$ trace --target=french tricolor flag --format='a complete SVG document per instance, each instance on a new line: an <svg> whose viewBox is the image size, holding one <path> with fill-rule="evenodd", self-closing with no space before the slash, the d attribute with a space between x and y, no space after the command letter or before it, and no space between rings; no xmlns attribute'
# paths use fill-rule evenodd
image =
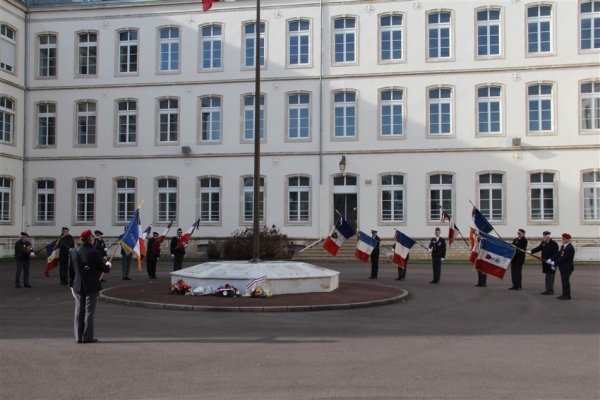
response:
<svg viewBox="0 0 600 400"><path fill-rule="evenodd" d="M356 258L367 263L374 248L377 244L377 240L374 238L362 232L359 232L359 239L355 253Z"/></svg>
<svg viewBox="0 0 600 400"><path fill-rule="evenodd" d="M196 220L193 225L183 234L176 247L179 248L183 247L189 240L198 225L199 225L200 219Z"/></svg>
<svg viewBox="0 0 600 400"><path fill-rule="evenodd" d="M475 262L475 269L502 280L510 263L517 249L501 240L481 232L480 233L480 245L478 258Z"/></svg>
<svg viewBox="0 0 600 400"><path fill-rule="evenodd" d="M396 242L394 250L394 254L392 262L405 270L406 264L406 259L409 253L409 250L413 247L416 242L412 239L402 233L402 232L398 231L396 233Z"/></svg>
<svg viewBox="0 0 600 400"><path fill-rule="evenodd" d="M325 241L323 246L331 255L335 257L339 249L344 242L349 238L355 235L356 231L341 217L334 227Z"/></svg>

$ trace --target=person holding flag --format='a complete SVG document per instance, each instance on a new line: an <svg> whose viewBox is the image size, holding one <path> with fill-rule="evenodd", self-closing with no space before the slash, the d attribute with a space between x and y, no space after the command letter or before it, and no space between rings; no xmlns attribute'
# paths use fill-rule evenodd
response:
<svg viewBox="0 0 600 400"><path fill-rule="evenodd" d="M70 249L75 247L75 243L73 237L69 234L70 230L68 227L63 227L62 232L59 243L60 248L59 255L59 265L60 285L68 285L68 269L69 253Z"/></svg>
<svg viewBox="0 0 600 400"><path fill-rule="evenodd" d="M435 237L432 238L429 244L428 249L432 256L432 260L433 280L429 282L433 284L439 284L441 277L441 265L442 261L444 261L446 253L446 243L444 239L440 237L441 231L439 227L435 227Z"/></svg>
<svg viewBox="0 0 600 400"><path fill-rule="evenodd" d="M405 279L406 273L407 263L409 259L409 252L416 242L412 239L401 232L397 230L395 236L394 253L392 261L398 266L398 278L395 280L401 280Z"/></svg>
<svg viewBox="0 0 600 400"><path fill-rule="evenodd" d="M104 261L108 260L107 259L107 255L108 249L103 239L102 240L103 232L99 230L95 230L94 232L93 247L101 252ZM105 278L101 278L101 282L106 282Z"/></svg>
<svg viewBox="0 0 600 400"><path fill-rule="evenodd" d="M179 244L183 240L182 238L183 232L181 228L177 228L177 235L172 238L170 248L171 256L174 262L173 267L173 271L181 270L182 268L183 259L185 254L185 248L187 247L187 243L183 243L180 247Z"/></svg>
<svg viewBox="0 0 600 400"><path fill-rule="evenodd" d="M512 286L507 290L514 290L518 291L522 290L522 270L525 259L526 250L528 242L525 236L525 230L519 229L517 233L517 238L513 240L512 245L521 250L516 252L511 262L511 274Z"/></svg>
<svg viewBox="0 0 600 400"><path fill-rule="evenodd" d="M155 246L156 242L160 235L156 232L153 232L153 236L148 239L146 260L147 262L147 272L150 279L157 279L156 272L156 268L157 262L160 256L160 244L155 251Z"/></svg>
<svg viewBox="0 0 600 400"><path fill-rule="evenodd" d="M541 244L527 252L527 254L533 254L541 251L542 261L541 259L542 271L545 275L545 291L540 293L542 295L554 295L554 285L556 269L545 261L559 252L559 246L551 237L551 232L545 231L541 234L543 235Z"/></svg>
<svg viewBox="0 0 600 400"><path fill-rule="evenodd" d="M372 237L376 243L372 251L370 256L371 260L371 275L368 279L377 279L378 275L379 262L380 250L380 239L377 234L377 230L371 230Z"/></svg>
<svg viewBox="0 0 600 400"><path fill-rule="evenodd" d="M123 240L123 239L127 232L127 225L124 229L124 233L121 237L121 253L122 259L121 257L122 269L122 280L133 280L129 276L130 269L131 263L133 256L133 252L129 249L128 249Z"/></svg>
<svg viewBox="0 0 600 400"><path fill-rule="evenodd" d="M29 240L29 235L25 232L21 232L21 237L15 244L16 275L15 280L15 288L21 288L20 281L21 270L23 273L23 282L25 288L31 288L29 281L30 258L36 257L33 251L33 248Z"/></svg>

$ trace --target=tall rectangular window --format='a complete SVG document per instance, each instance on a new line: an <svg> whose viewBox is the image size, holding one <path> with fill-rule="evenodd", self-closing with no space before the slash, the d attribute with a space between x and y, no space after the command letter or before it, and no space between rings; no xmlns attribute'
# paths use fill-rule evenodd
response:
<svg viewBox="0 0 600 400"><path fill-rule="evenodd" d="M429 135L452 134L452 90L448 88L435 88L428 91L429 123Z"/></svg>
<svg viewBox="0 0 600 400"><path fill-rule="evenodd" d="M341 92L334 94L334 136L337 138L352 137L356 137L356 92Z"/></svg>
<svg viewBox="0 0 600 400"><path fill-rule="evenodd" d="M133 73L138 71L138 30L127 30L119 32L119 73Z"/></svg>
<svg viewBox="0 0 600 400"><path fill-rule="evenodd" d="M0 222L12 222L12 179L5 177L0 177Z"/></svg>
<svg viewBox="0 0 600 400"><path fill-rule="evenodd" d="M438 174L429 176L430 210L429 221L434 222L441 221L442 215L441 205L451 219L452 218L453 212L453 176L449 174Z"/></svg>
<svg viewBox="0 0 600 400"><path fill-rule="evenodd" d="M400 175L383 175L381 178L381 220L384 222L404 222L404 209L405 205L404 194L404 176Z"/></svg>
<svg viewBox="0 0 600 400"><path fill-rule="evenodd" d="M137 101L133 100L126 100L117 102L117 111L118 127L117 142L120 144L129 144L136 143L137 139Z"/></svg>
<svg viewBox="0 0 600 400"><path fill-rule="evenodd" d="M310 95L302 93L303 94L292 94L288 96L288 139L308 139L310 134Z"/></svg>
<svg viewBox="0 0 600 400"><path fill-rule="evenodd" d="M247 68L255 67L256 45L256 23L249 23L244 26L244 66ZM260 66L265 66L265 33L266 27L265 23L260 23Z"/></svg>
<svg viewBox="0 0 600 400"><path fill-rule="evenodd" d="M309 221L310 211L310 177L300 177L292 177L288 179L288 222L296 223Z"/></svg>
<svg viewBox="0 0 600 400"><path fill-rule="evenodd" d="M78 75L82 76L89 75L97 75L97 50L98 46L97 37L97 33L83 33L78 35Z"/></svg>
<svg viewBox="0 0 600 400"><path fill-rule="evenodd" d="M386 15L380 17L380 61L398 61L403 59L403 15Z"/></svg>
<svg viewBox="0 0 600 400"><path fill-rule="evenodd" d="M583 209L584 213L583 221L600 221L600 172L597 171L583 172L583 199L584 205Z"/></svg>
<svg viewBox="0 0 600 400"><path fill-rule="evenodd" d="M14 139L14 129L15 107L14 101L7 97L0 97L0 142L8 143L12 143Z"/></svg>
<svg viewBox="0 0 600 400"><path fill-rule="evenodd" d="M16 58L16 34L15 30L4 24L0 24L0 69L10 73L14 74Z"/></svg>
<svg viewBox="0 0 600 400"><path fill-rule="evenodd" d="M53 77L57 76L57 35L47 34L49 35L42 35L38 36L38 49L39 53L38 62L38 77Z"/></svg>
<svg viewBox="0 0 600 400"><path fill-rule="evenodd" d="M486 86L477 89L478 123L478 133L483 134L488 134L501 133L502 129L501 122L501 102L502 88L498 86Z"/></svg>
<svg viewBox="0 0 600 400"><path fill-rule="evenodd" d="M55 214L55 182L51 180L40 180L36 182L36 223L45 223L54 222Z"/></svg>
<svg viewBox="0 0 600 400"><path fill-rule="evenodd" d="M428 59L438 59L449 58L452 56L451 49L451 12L440 12L438 13L432 13L428 15Z"/></svg>
<svg viewBox="0 0 600 400"><path fill-rule="evenodd" d="M200 100L201 106L200 114L201 116L201 141L211 141L216 142L221 140L221 116L222 110L220 97L205 97Z"/></svg>
<svg viewBox="0 0 600 400"><path fill-rule="evenodd" d="M202 48L201 59L201 70L222 69L222 29L221 25L209 25L201 28L201 44Z"/></svg>
<svg viewBox="0 0 600 400"><path fill-rule="evenodd" d="M95 181L88 179L76 180L76 214L75 218L77 223L94 222L95 208Z"/></svg>
<svg viewBox="0 0 600 400"><path fill-rule="evenodd" d="M530 85L528 88L528 114L529 132L548 132L553 130L553 99L552 97L553 85L549 84L540 84L536 85Z"/></svg>
<svg viewBox="0 0 600 400"><path fill-rule="evenodd" d="M289 65L310 65L310 21L306 20L298 20L288 22L289 52Z"/></svg>
<svg viewBox="0 0 600 400"><path fill-rule="evenodd" d="M580 85L581 111L581 128L585 131L596 131L600 130L600 82L587 82Z"/></svg>
<svg viewBox="0 0 600 400"><path fill-rule="evenodd" d="M550 222L555 220L555 173L532 173L530 176L530 188L531 210L530 220L536 222L541 222L545 221Z"/></svg>
<svg viewBox="0 0 600 400"><path fill-rule="evenodd" d="M249 223L253 222L254 212L254 178L243 178L243 223ZM259 221L264 222L264 178L260 178L259 211Z"/></svg>
<svg viewBox="0 0 600 400"><path fill-rule="evenodd" d="M591 1L580 3L580 44L581 50L587 50L600 49L600 0L593 0Z"/></svg>
<svg viewBox="0 0 600 400"><path fill-rule="evenodd" d="M380 131L382 136L387 137L395 137L403 135L403 118L404 114L403 111L404 107L403 90L385 90L380 92L381 122Z"/></svg>
<svg viewBox="0 0 600 400"><path fill-rule="evenodd" d="M334 63L354 63L356 60L356 18L347 17L345 18L339 18L334 20L334 30L333 34L334 38Z"/></svg>
<svg viewBox="0 0 600 400"><path fill-rule="evenodd" d="M179 38L179 28L165 28L159 30L159 52L160 56L159 63L159 70L162 72L174 72L179 70L180 47Z"/></svg>
<svg viewBox="0 0 600 400"><path fill-rule="evenodd" d="M255 95L248 95L243 98L244 104L244 140L254 140L255 102ZM264 95L260 95L260 140L264 140L265 136L264 121L265 103L264 99Z"/></svg>
<svg viewBox="0 0 600 400"><path fill-rule="evenodd" d="M178 118L179 114L178 101L177 99L164 99L159 101L159 142L178 142Z"/></svg>
<svg viewBox="0 0 600 400"><path fill-rule="evenodd" d="M96 104L92 102L82 102L77 104L77 145L92 145L96 144Z"/></svg>
<svg viewBox="0 0 600 400"><path fill-rule="evenodd" d="M501 24L500 17L501 13L499 9L490 9L477 12L477 56L495 56L500 55L500 34Z"/></svg>
<svg viewBox="0 0 600 400"><path fill-rule="evenodd" d="M158 198L157 205L157 222L164 223L177 220L177 179L168 178L166 179L157 179L157 194Z"/></svg>
<svg viewBox="0 0 600 400"><path fill-rule="evenodd" d="M529 54L550 53L552 50L552 6L548 5L541 6L532 6L527 9L527 36L528 52Z"/></svg>
<svg viewBox="0 0 600 400"><path fill-rule="evenodd" d="M130 221L136 208L136 196L135 179L118 179L116 182L116 203L115 208L116 212L115 221L118 223L124 223Z"/></svg>
<svg viewBox="0 0 600 400"><path fill-rule="evenodd" d="M479 174L479 188L480 210L483 216L490 221L503 221L503 192L504 188L503 183L503 174L494 173Z"/></svg>
<svg viewBox="0 0 600 400"><path fill-rule="evenodd" d="M221 187L219 178L205 178L200 180L200 221L208 223L218 223L220 220L220 195Z"/></svg>
<svg viewBox="0 0 600 400"><path fill-rule="evenodd" d="M38 105L38 135L37 146L56 146L56 105L52 103L44 103Z"/></svg>

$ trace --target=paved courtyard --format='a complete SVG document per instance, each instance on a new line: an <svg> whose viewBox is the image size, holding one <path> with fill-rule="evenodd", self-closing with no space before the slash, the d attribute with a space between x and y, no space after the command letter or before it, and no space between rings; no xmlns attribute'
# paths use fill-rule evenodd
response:
<svg viewBox="0 0 600 400"><path fill-rule="evenodd" d="M58 270L53 270L50 279L43 278L44 261L38 260L32 268L32 289L14 289L14 262L0 262L0 399L17 399L339 399L600 399L600 266L577 266L572 279L572 301L561 301L552 296L541 296L544 278L538 263L525 266L523 292L508 291L510 274L503 282L489 278L487 288L474 287L477 277L469 264L444 264L441 285L431 285L431 267L427 264L410 263L406 281L395 281L396 266L382 264L378 281L368 281L369 267L361 262L318 264L341 272L341 281L369 283L399 287L410 292L407 301L379 307L328 311L260 313L232 312L199 312L149 309L99 302L96 317L96 344L76 344L72 332L73 299L68 288L59 285ZM104 288L132 285L168 285L170 263L159 261L159 279L150 283L145 272L132 272L133 281L122 281L118 260ZM556 279L555 293L560 296L560 277Z"/></svg>

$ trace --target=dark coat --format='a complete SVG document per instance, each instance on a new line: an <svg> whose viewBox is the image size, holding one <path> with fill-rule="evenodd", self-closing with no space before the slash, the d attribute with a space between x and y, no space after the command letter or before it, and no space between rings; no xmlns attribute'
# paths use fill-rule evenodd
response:
<svg viewBox="0 0 600 400"><path fill-rule="evenodd" d="M542 241L538 247L531 249L531 253L533 254L537 252L541 251L541 257L546 260L549 259L558 253L559 247L557 243L551 239L547 242ZM555 271L552 271L551 266L544 261L542 261L542 265L543 273L555 273Z"/></svg>
<svg viewBox="0 0 600 400"><path fill-rule="evenodd" d="M375 235L373 238L376 240L376 244L373 249L371 253L371 257L376 256L374 257L379 257L380 251L380 240L379 236Z"/></svg>
<svg viewBox="0 0 600 400"><path fill-rule="evenodd" d="M93 247L100 251L103 257L107 257L107 253L104 249L106 248L106 245L103 239L101 238L95 238L93 243Z"/></svg>
<svg viewBox="0 0 600 400"><path fill-rule="evenodd" d="M30 242L26 240L20 239L15 244L15 259L18 261L26 261L30 259L30 254L33 250L33 249Z"/></svg>
<svg viewBox="0 0 600 400"><path fill-rule="evenodd" d="M185 253L185 249L183 246L179 248L177 248L177 244L179 243L180 239L178 236L176 236L172 238L170 246L170 253L176 255L184 255Z"/></svg>
<svg viewBox="0 0 600 400"><path fill-rule="evenodd" d="M60 245L59 258L61 260L66 261L69 257L69 250L75 247L75 243L73 237L69 234L66 235L61 237L59 245Z"/></svg>
<svg viewBox="0 0 600 400"><path fill-rule="evenodd" d="M78 248L72 249L69 253L69 263L68 267L69 273L69 285L77 293L84 295L101 291L102 287L100 280L101 274L110 272L110 268L103 261L101 252L93 248L92 244L85 242Z"/></svg>
<svg viewBox="0 0 600 400"><path fill-rule="evenodd" d="M146 260L149 261L156 261L160 256L160 246L156 252L153 251L154 244L156 243L156 238L152 237L148 239L147 245L147 249Z"/></svg>
<svg viewBox="0 0 600 400"><path fill-rule="evenodd" d="M551 258L554 262L556 267L558 267L561 272L574 272L574 262L573 264L575 252L574 246L570 242L562 247L561 248L558 253Z"/></svg>
<svg viewBox="0 0 600 400"><path fill-rule="evenodd" d="M521 265L524 264L525 260L525 255L526 253L524 252L527 248L527 246L528 242L527 240L524 236L520 238L518 237L512 241L512 245L520 249L525 250L521 251L517 250L512 260L513 263Z"/></svg>
<svg viewBox="0 0 600 400"><path fill-rule="evenodd" d="M436 237L432 238L428 247L431 251L432 258L445 258L446 252L446 242L441 236L437 238L438 240L436 244Z"/></svg>

